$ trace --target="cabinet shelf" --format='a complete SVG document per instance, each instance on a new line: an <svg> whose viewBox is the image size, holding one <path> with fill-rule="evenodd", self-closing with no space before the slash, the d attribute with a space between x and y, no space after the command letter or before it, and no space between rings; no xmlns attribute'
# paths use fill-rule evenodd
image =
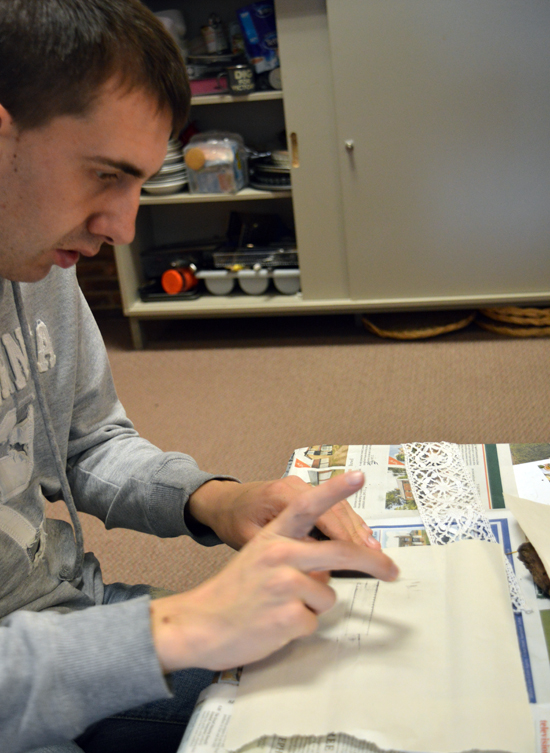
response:
<svg viewBox="0 0 550 753"><path fill-rule="evenodd" d="M224 296L204 295L199 298L183 302L179 300L169 301L144 302L136 298L125 306L124 313L128 318L134 347L139 349L144 347L144 335L140 322L155 319L170 319L203 318L232 316L241 317L255 316L312 314L334 312L342 313L349 310L349 301L318 301L304 300L300 292L290 296L272 293L258 296L247 295L243 293Z"/></svg>
<svg viewBox="0 0 550 753"><path fill-rule="evenodd" d="M191 104L193 107L197 106L222 104L255 102L260 101L279 100L283 99L283 92L279 90L271 91L259 91L246 95L216 94L202 95L191 97Z"/></svg>
<svg viewBox="0 0 550 753"><path fill-rule="evenodd" d="M266 200L273 199L290 198L292 194L291 190L266 191L249 188L245 188L235 194L193 194L181 192L182 193L163 195L147 195L143 194L140 198L140 205L180 204L187 203L222 202L230 202L252 200Z"/></svg>
<svg viewBox="0 0 550 753"><path fill-rule="evenodd" d="M155 301L145 302L137 299L125 311L126 315L130 317L150 318L163 317L191 317L226 314L239 314L243 315L276 312L297 312L309 307L307 302L303 300L301 293L287 296L276 293L254 296L238 293L225 296L218 296L207 294L203 295L198 298L184 301L178 300Z"/></svg>

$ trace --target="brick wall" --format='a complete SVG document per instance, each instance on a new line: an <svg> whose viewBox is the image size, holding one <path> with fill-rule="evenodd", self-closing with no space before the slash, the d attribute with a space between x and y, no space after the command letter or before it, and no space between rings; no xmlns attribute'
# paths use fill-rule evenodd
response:
<svg viewBox="0 0 550 753"><path fill-rule="evenodd" d="M77 266L77 275L80 286L93 312L111 312L115 313L121 311L122 306L113 247L104 243L97 255L93 258L81 257Z"/></svg>

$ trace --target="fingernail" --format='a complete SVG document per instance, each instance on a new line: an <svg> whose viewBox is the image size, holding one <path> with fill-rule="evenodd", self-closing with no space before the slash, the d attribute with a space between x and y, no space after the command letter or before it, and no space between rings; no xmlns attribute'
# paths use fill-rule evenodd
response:
<svg viewBox="0 0 550 753"><path fill-rule="evenodd" d="M389 572L390 578L392 580L396 580L399 575L399 569L393 562Z"/></svg>
<svg viewBox="0 0 550 753"><path fill-rule="evenodd" d="M370 535L367 540L368 545L374 548L381 548L380 542L372 535Z"/></svg>
<svg viewBox="0 0 550 753"><path fill-rule="evenodd" d="M351 486L355 486L359 484L362 484L364 480L364 476L362 471L354 471L348 472L345 476L347 483Z"/></svg>
<svg viewBox="0 0 550 753"><path fill-rule="evenodd" d="M357 531L358 534L361 538L364 543L368 546L371 542L369 541L371 537L369 532L368 532L362 528Z"/></svg>

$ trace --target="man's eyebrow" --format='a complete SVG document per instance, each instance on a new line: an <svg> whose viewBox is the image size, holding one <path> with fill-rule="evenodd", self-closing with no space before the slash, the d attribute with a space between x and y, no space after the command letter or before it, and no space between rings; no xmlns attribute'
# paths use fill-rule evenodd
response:
<svg viewBox="0 0 550 753"><path fill-rule="evenodd" d="M89 158L89 161L104 165L120 171L126 174L139 179L143 179L147 177L141 169L123 160L120 161L98 156Z"/></svg>

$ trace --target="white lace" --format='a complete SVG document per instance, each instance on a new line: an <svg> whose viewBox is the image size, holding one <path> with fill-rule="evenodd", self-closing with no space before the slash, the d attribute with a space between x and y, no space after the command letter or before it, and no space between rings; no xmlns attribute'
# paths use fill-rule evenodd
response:
<svg viewBox="0 0 550 753"><path fill-rule="evenodd" d="M408 443L403 445L407 473L414 499L424 524L430 543L436 545L451 543L463 539L478 539L484 541L496 542L489 520L482 507L481 501L470 471L464 462L458 445L444 442L435 443ZM505 563L512 605L515 612L530 611L523 598L518 581L507 557Z"/></svg>

